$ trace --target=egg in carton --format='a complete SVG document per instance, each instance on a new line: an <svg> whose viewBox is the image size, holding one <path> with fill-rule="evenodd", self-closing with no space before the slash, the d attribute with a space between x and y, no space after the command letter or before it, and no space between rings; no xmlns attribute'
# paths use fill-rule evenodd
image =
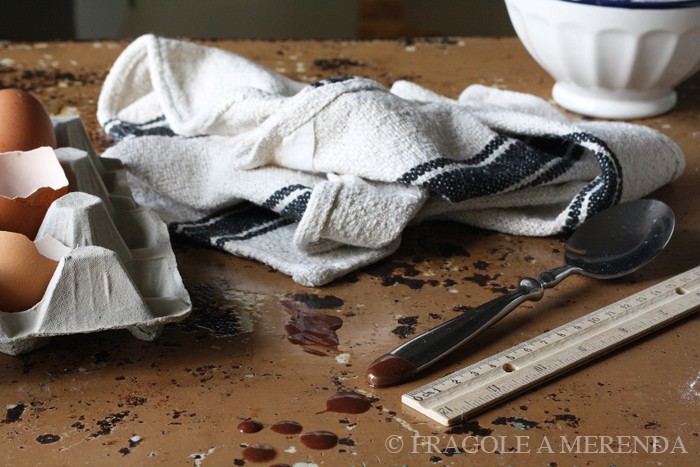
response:
<svg viewBox="0 0 700 467"><path fill-rule="evenodd" d="M127 183L125 170L119 160L97 157L79 117L53 117L58 145L55 153L68 178L71 190L50 205L37 235L37 239L52 237L65 246L67 252L59 261L41 301L29 309L12 313L0 311L0 352L16 356L45 345L52 336L103 331L111 329L127 329L136 337L143 340L155 340L166 324L184 319L191 311L192 305L179 273L166 226L154 212L139 205L134 201Z"/></svg>

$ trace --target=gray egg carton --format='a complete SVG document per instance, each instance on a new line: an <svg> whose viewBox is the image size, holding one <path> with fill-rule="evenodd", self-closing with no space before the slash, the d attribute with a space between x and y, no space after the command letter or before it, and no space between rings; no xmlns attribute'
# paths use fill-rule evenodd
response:
<svg viewBox="0 0 700 467"><path fill-rule="evenodd" d="M14 313L0 312L0 352L16 356L47 344L52 336L94 332L115 329L127 329L136 337L143 340L155 340L166 323L183 320L191 311L192 305L178 270L167 227L154 212L135 203L126 181L126 172L119 160L97 157L79 117L53 118L58 140L57 156L70 182L70 192L51 204L36 239L48 234L72 249L60 262L41 301L29 310Z"/></svg>

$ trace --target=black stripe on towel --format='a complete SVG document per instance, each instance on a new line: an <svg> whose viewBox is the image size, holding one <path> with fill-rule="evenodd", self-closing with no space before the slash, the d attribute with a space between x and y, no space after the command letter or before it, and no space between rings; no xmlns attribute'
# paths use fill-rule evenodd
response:
<svg viewBox="0 0 700 467"><path fill-rule="evenodd" d="M465 161L461 161L449 158L443 158L433 159L427 162L420 164L413 168L397 179L397 182L407 184L414 184L419 178L424 176L429 173L445 167L451 165L457 166L461 164L465 164L471 166L478 164L489 158L492 154L508 141L505 137L499 135L494 138L475 156Z"/></svg>
<svg viewBox="0 0 700 467"><path fill-rule="evenodd" d="M105 130L113 141L117 142L124 139L145 136L159 136L189 138L198 138L208 136L205 134L186 136L180 135L173 131L165 117L162 115L145 122L139 123L128 122L115 118L108 120L104 125Z"/></svg>
<svg viewBox="0 0 700 467"><path fill-rule="evenodd" d="M586 219L619 202L623 191L623 184L622 167L617 157L604 141L592 135L585 133L574 133L566 136L566 138L580 145L592 153L596 158L601 168L601 174L594 179L581 190L570 205L565 225L565 230L572 231Z"/></svg>
<svg viewBox="0 0 700 467"><path fill-rule="evenodd" d="M551 182L568 170L587 153L595 157L601 169L601 174L584 187L571 203L567 217L565 230L573 230L588 217L619 202L622 192L622 168L616 156L602 140L590 134L578 132L564 135L546 135L534 137L511 138L499 135L492 139L475 157L465 160L458 160L446 157L433 160L416 166L397 179L399 183L415 184L424 187L454 203L477 197L487 196L519 189L544 185Z"/></svg>
<svg viewBox="0 0 700 467"><path fill-rule="evenodd" d="M151 120L141 123L135 123L123 121L119 119L111 119L105 123L104 127L112 140L117 142L127 138L143 136L177 136L175 132L171 129L164 116L160 116Z"/></svg>
<svg viewBox="0 0 700 467"><path fill-rule="evenodd" d="M244 202L228 210L211 215L195 221L173 223L168 227L174 235L182 235L200 244L222 248L230 241L242 241L252 239L295 222L295 220L283 217L278 214L248 202Z"/></svg>
<svg viewBox="0 0 700 467"><path fill-rule="evenodd" d="M293 184L280 189L274 192L261 206L279 213L286 217L290 217L297 220L301 219L306 209L311 193L311 189L305 185L297 184Z"/></svg>
<svg viewBox="0 0 700 467"><path fill-rule="evenodd" d="M554 153L541 150L537 147L513 138L504 138L499 136L490 142L477 157L467 160L457 160L449 158L441 158L413 169L397 180L404 183L409 180L422 186L454 203L464 201L473 198L492 195L526 187L540 185L567 171L583 154L583 150L572 150L570 145L551 145L550 149L559 151ZM539 144L544 145L545 140L540 140Z"/></svg>

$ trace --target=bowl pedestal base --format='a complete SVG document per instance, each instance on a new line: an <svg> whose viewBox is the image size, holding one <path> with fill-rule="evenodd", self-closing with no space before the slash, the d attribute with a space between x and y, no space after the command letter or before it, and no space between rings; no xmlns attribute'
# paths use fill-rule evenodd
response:
<svg viewBox="0 0 700 467"><path fill-rule="evenodd" d="M676 105L677 96L674 90L661 90L633 92L629 91L620 92L606 91L594 92L569 83L557 83L553 86L552 95L555 102L566 109L586 116L610 119L633 119L650 117L662 114L672 109Z"/></svg>

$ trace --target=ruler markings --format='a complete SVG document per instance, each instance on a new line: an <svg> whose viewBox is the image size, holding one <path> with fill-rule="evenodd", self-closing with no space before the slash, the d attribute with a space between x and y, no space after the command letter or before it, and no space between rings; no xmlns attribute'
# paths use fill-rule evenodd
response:
<svg viewBox="0 0 700 467"><path fill-rule="evenodd" d="M700 305L700 266L575 320L418 388L403 395L402 400L405 404L446 425L567 371L691 313Z"/></svg>

